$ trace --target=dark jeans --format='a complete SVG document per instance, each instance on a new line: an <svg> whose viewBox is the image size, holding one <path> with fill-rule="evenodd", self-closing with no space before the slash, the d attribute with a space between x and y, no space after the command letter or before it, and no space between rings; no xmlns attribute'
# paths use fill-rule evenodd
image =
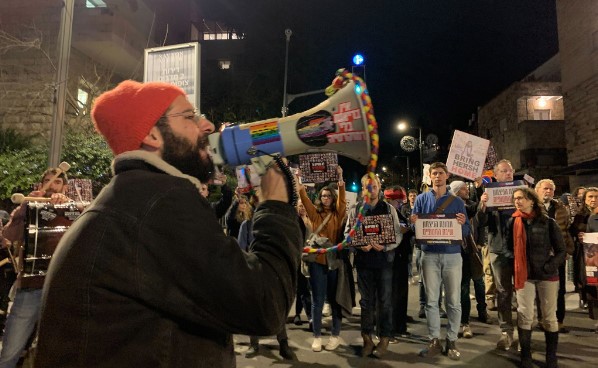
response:
<svg viewBox="0 0 598 368"><path fill-rule="evenodd" d="M409 282L409 273L408 271L411 266L411 261L398 253L395 257L393 265L392 286L392 312L393 331L397 334L403 334L407 332L407 312L409 289L408 280Z"/></svg>
<svg viewBox="0 0 598 368"><path fill-rule="evenodd" d="M306 314L309 320L311 320L311 293L309 289L309 285L308 280L299 270L298 272L297 293L295 309L295 314L300 315L302 310L305 309Z"/></svg>
<svg viewBox="0 0 598 368"><path fill-rule="evenodd" d="M313 333L315 337L321 337L322 319L322 311L325 299L329 302L332 314L332 323L331 336L339 336L341 328L342 316L341 306L336 301L336 296L338 277L338 270L329 270L327 265L323 265L313 262L309 264L309 272L310 276L309 281L312 291L312 311Z"/></svg>
<svg viewBox="0 0 598 368"><path fill-rule="evenodd" d="M502 332L508 332L512 333L514 330L512 315L513 283L513 274L514 268L513 259L506 257L502 254L490 253L490 257L492 269L497 290L497 305L499 325Z"/></svg>
<svg viewBox="0 0 598 368"><path fill-rule="evenodd" d="M360 303L361 309L361 329L362 333L370 334L374 332L376 305L376 296L378 296L379 309L380 313L379 318L380 326L379 337L392 337L392 332L393 328L392 321L392 284L393 272L392 263L386 267L377 269L371 268L357 268L358 286L361 297Z"/></svg>
<svg viewBox="0 0 598 368"><path fill-rule="evenodd" d="M472 281L471 268L471 264L469 259L470 255L463 255L462 281L461 282L461 308L462 306L461 324L469 324L469 322L471 311L470 288L471 280L474 284L474 292L477 304L476 308L479 316L486 313L485 288L483 276Z"/></svg>

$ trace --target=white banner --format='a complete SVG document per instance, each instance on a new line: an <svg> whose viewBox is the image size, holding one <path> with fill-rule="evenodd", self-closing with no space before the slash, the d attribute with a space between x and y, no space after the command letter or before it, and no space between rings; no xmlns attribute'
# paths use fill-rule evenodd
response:
<svg viewBox="0 0 598 368"><path fill-rule="evenodd" d="M415 224L416 234L416 240L418 244L425 244L429 245L442 244L462 244L462 225L459 224L456 218L456 214L429 214L427 215L418 215L418 218Z"/></svg>
<svg viewBox="0 0 598 368"><path fill-rule="evenodd" d="M484 170L484 165L490 141L455 129L446 164L450 173L472 180L476 178L481 177Z"/></svg>
<svg viewBox="0 0 598 368"><path fill-rule="evenodd" d="M518 189L527 187L524 181L518 180L519 181L507 182L493 182L485 185L485 191L488 195L488 200L486 203L486 207L490 209L506 210L507 209L514 209L515 207L512 201L512 194Z"/></svg>

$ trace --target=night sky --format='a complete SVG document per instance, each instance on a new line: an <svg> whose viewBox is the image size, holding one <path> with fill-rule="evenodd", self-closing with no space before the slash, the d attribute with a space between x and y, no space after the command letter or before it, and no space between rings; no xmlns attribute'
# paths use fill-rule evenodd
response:
<svg viewBox="0 0 598 368"><path fill-rule="evenodd" d="M292 28L293 34L290 43L288 93L298 93L326 88L338 67L351 67L351 56L358 51L366 58L366 80L372 99L381 135L381 162L396 154L401 136L395 129L396 122L403 118L422 126L424 137L430 132L439 135L441 144L448 145L454 128L465 130L472 113L514 82L522 78L558 52L558 42L555 0L389 0L385 1L273 0L198 0L207 17L222 20L246 32L251 51L263 57L263 69L279 73L282 86L284 64L285 28ZM318 103L323 96L298 100L290 105L290 113L299 112Z"/></svg>

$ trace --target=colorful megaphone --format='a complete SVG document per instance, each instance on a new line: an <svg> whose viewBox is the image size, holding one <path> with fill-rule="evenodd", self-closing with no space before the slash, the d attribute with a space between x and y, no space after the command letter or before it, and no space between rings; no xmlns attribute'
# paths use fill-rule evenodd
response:
<svg viewBox="0 0 598 368"><path fill-rule="evenodd" d="M219 133L215 133L209 136L212 158L216 165L227 164L235 166L244 164L255 163L257 157L276 153L286 156L311 152L336 152L341 155L354 159L364 165L369 164L371 149L370 139L364 107L359 97L361 87L350 80L346 85L325 101L311 109L288 117L274 118L225 128Z"/></svg>

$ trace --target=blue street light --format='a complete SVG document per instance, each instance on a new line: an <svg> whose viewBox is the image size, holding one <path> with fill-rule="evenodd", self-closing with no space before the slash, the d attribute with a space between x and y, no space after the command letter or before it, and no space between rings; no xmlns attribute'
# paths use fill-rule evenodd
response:
<svg viewBox="0 0 598 368"><path fill-rule="evenodd" d="M354 55L352 60L354 65L357 66L363 64L364 60L364 59L363 55L359 54L360 53Z"/></svg>
<svg viewBox="0 0 598 368"><path fill-rule="evenodd" d="M356 182L352 182L351 189L352 192L357 192L358 190L358 188Z"/></svg>

